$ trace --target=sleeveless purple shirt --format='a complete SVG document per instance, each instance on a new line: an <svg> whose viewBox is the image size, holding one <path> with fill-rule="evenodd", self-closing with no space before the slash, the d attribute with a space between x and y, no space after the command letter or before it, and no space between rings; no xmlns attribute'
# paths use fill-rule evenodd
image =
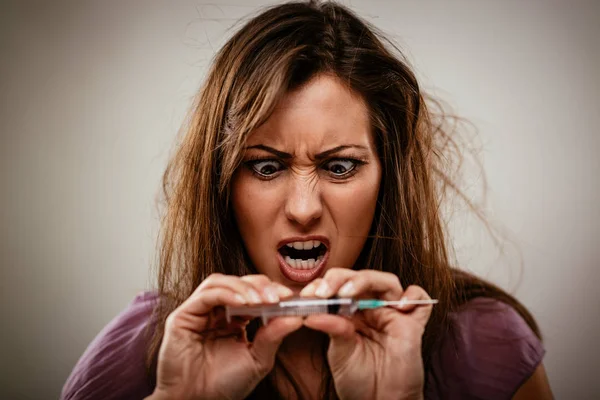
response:
<svg viewBox="0 0 600 400"><path fill-rule="evenodd" d="M516 311L504 303L489 298L477 298L469 302L458 312L451 315L453 329L444 337L438 350L433 356L432 365L428 373L424 395L425 399L510 399L517 390L533 373L545 354L543 345ZM148 325L157 297L153 292L140 293L127 308L107 325L90 344L75 366L62 390L61 399L74 400L142 399L152 393L153 388L146 373L145 360L149 334Z"/></svg>

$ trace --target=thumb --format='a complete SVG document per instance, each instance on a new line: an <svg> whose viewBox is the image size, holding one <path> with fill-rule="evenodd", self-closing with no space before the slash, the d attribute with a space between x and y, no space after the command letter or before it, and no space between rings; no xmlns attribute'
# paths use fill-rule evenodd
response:
<svg viewBox="0 0 600 400"><path fill-rule="evenodd" d="M304 325L312 329L324 332L329 335L330 341L328 351L328 359L331 369L335 370L337 366L344 365L347 360L354 354L357 343L357 336L355 332L355 325L348 319L334 315L323 314L321 315L311 315L304 320Z"/></svg>
<svg viewBox="0 0 600 400"><path fill-rule="evenodd" d="M255 361L261 376L266 376L273 367L276 353L284 338L292 332L300 328L303 323L301 317L278 317L269 321L268 324L259 328L250 347L250 353Z"/></svg>
<svg viewBox="0 0 600 400"><path fill-rule="evenodd" d="M432 305L401 304L396 307L398 309L404 314L412 316L424 329L431 315L433 307ZM425 290L420 287L415 285L411 285L405 291L400 301L421 300L432 300Z"/></svg>

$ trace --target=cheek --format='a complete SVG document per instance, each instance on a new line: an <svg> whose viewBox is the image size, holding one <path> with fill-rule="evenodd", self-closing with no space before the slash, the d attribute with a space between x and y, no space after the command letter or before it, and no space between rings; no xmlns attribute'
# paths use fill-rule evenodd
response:
<svg viewBox="0 0 600 400"><path fill-rule="evenodd" d="M232 206L236 222L242 238L245 244L247 249L256 249L264 247L260 244L268 242L268 235L271 231L273 225L277 207L276 203L277 193L273 190L265 189L265 185L255 179L246 176L242 173L238 173L234 178L232 182Z"/></svg>
<svg viewBox="0 0 600 400"><path fill-rule="evenodd" d="M327 196L327 202L332 213L333 218L340 234L343 236L362 236L367 235L372 223L373 218L377 203L377 198L379 190L379 174L377 170L368 176L357 180L348 185L341 185L338 187L332 187Z"/></svg>
<svg viewBox="0 0 600 400"><path fill-rule="evenodd" d="M335 264L343 268L352 268L365 244L373 221L379 190L380 175L377 171L364 179L357 180L347 187L330 188L328 195L327 200L337 233L337 245L332 254Z"/></svg>

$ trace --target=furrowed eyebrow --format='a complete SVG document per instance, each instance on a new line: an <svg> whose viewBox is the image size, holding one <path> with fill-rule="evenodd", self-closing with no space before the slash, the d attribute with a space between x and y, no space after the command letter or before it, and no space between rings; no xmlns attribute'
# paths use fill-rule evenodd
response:
<svg viewBox="0 0 600 400"><path fill-rule="evenodd" d="M356 148L366 150L368 150L367 147L359 145L341 145L328 150L322 152L315 155L315 160L321 160L331 155L346 149L351 148ZM268 146L262 145L255 145L253 146L246 147L246 149L258 149L266 151L271 153L283 159L289 159L293 157L291 154L280 151Z"/></svg>
<svg viewBox="0 0 600 400"><path fill-rule="evenodd" d="M276 155L277 156L284 159L289 159L293 157L292 155L288 153L282 152L271 147L263 145L256 145L252 146L246 147L246 150L251 149L258 149L266 151Z"/></svg>
<svg viewBox="0 0 600 400"><path fill-rule="evenodd" d="M315 155L315 159L317 160L321 160L331 155L346 149L351 148L356 148L366 150L368 150L367 147L358 145L341 145L317 154Z"/></svg>

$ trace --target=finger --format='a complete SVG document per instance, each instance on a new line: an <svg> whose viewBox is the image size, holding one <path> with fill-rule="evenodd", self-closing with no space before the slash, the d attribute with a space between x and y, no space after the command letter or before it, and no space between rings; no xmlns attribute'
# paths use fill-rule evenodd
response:
<svg viewBox="0 0 600 400"><path fill-rule="evenodd" d="M302 297L313 297L315 296L315 292L317 288L322 281L322 278L317 278L308 284L300 291L299 295Z"/></svg>
<svg viewBox="0 0 600 400"><path fill-rule="evenodd" d="M268 324L259 328L250 348L250 352L255 362L260 373L263 377L270 372L273 366L276 353L283 339L292 332L302 327L302 318L298 317L279 317L271 319Z"/></svg>
<svg viewBox="0 0 600 400"><path fill-rule="evenodd" d="M232 337L239 339L245 338L245 327L237 325L233 325L225 327L217 327L205 330L204 329L200 335L201 340L205 341L208 340L213 340Z"/></svg>
<svg viewBox="0 0 600 400"><path fill-rule="evenodd" d="M314 295L318 297L325 298L330 297L335 294L344 283L357 274L357 271L345 268L333 268L328 270L318 284L318 285L315 284L316 288Z"/></svg>
<svg viewBox="0 0 600 400"><path fill-rule="evenodd" d="M294 295L294 292L286 286L282 284L276 282L272 282L273 286L274 285L278 295L280 299L283 299L291 297Z"/></svg>
<svg viewBox="0 0 600 400"><path fill-rule="evenodd" d="M305 317L304 321L304 326L316 330L323 332L333 337L349 338L353 336L355 332L354 325L351 321L346 318L340 316L327 314L316 314Z"/></svg>
<svg viewBox="0 0 600 400"><path fill-rule="evenodd" d="M403 295L403 290L397 275L387 272L372 270L362 270L346 279L342 286L338 284L343 279L338 279L335 283L331 284L333 290L341 297L351 297L358 296L365 293L378 293L379 297L385 300L397 300Z"/></svg>
<svg viewBox="0 0 600 400"><path fill-rule="evenodd" d="M244 328L248 325L249 321L248 320L244 320L237 318L233 318L228 322L224 315L220 315L215 313L215 318L211 320L210 326L204 331L219 329L225 329Z"/></svg>
<svg viewBox="0 0 600 400"><path fill-rule="evenodd" d="M433 308L432 304L421 305L411 304L401 304L395 307L402 312L408 314L413 314L425 325L431 314ZM425 290L419 286L415 285L411 285L405 291L400 301L421 300L430 300L431 298Z"/></svg>
<svg viewBox="0 0 600 400"><path fill-rule="evenodd" d="M238 315L234 315L236 316L231 316L231 321L233 322L247 325L251 320L255 319L255 317L253 316L248 316Z"/></svg>
<svg viewBox="0 0 600 400"><path fill-rule="evenodd" d="M245 299L235 292L227 288L212 288L201 291L194 296L191 296L185 301L167 317L166 325L170 328L181 328L193 331L198 332L207 327L208 315L215 307L224 305L239 306L245 304Z"/></svg>
<svg viewBox="0 0 600 400"><path fill-rule="evenodd" d="M220 274L219 272L208 276L198 287L192 295L193 296L202 291L210 288L223 287L229 288L229 289L238 293L246 299L249 304L262 304L264 301L254 286L237 276Z"/></svg>
<svg viewBox="0 0 600 400"><path fill-rule="evenodd" d="M365 319L369 325L375 327L376 330L386 332L386 334L411 348L422 341L422 337L431 314L432 308L432 304L424 305L418 305L406 304L390 307L386 307L374 310L366 310L364 313ZM414 285L408 287L400 301L415 300L430 300L429 296L423 288Z"/></svg>
<svg viewBox="0 0 600 400"><path fill-rule="evenodd" d="M354 353L360 338L356 333L354 324L349 320L340 316L334 315L311 315L304 320L304 325L309 328L326 333L330 338L330 342L328 352L328 356L330 365L343 365Z"/></svg>
<svg viewBox="0 0 600 400"><path fill-rule="evenodd" d="M283 292L285 298L290 296L294 293L291 290L282 285L278 285L270 279L264 275L256 274L258 275L247 275L240 278L243 281L253 286L256 291L261 294L262 299L267 303L275 303L280 301L279 293Z"/></svg>

